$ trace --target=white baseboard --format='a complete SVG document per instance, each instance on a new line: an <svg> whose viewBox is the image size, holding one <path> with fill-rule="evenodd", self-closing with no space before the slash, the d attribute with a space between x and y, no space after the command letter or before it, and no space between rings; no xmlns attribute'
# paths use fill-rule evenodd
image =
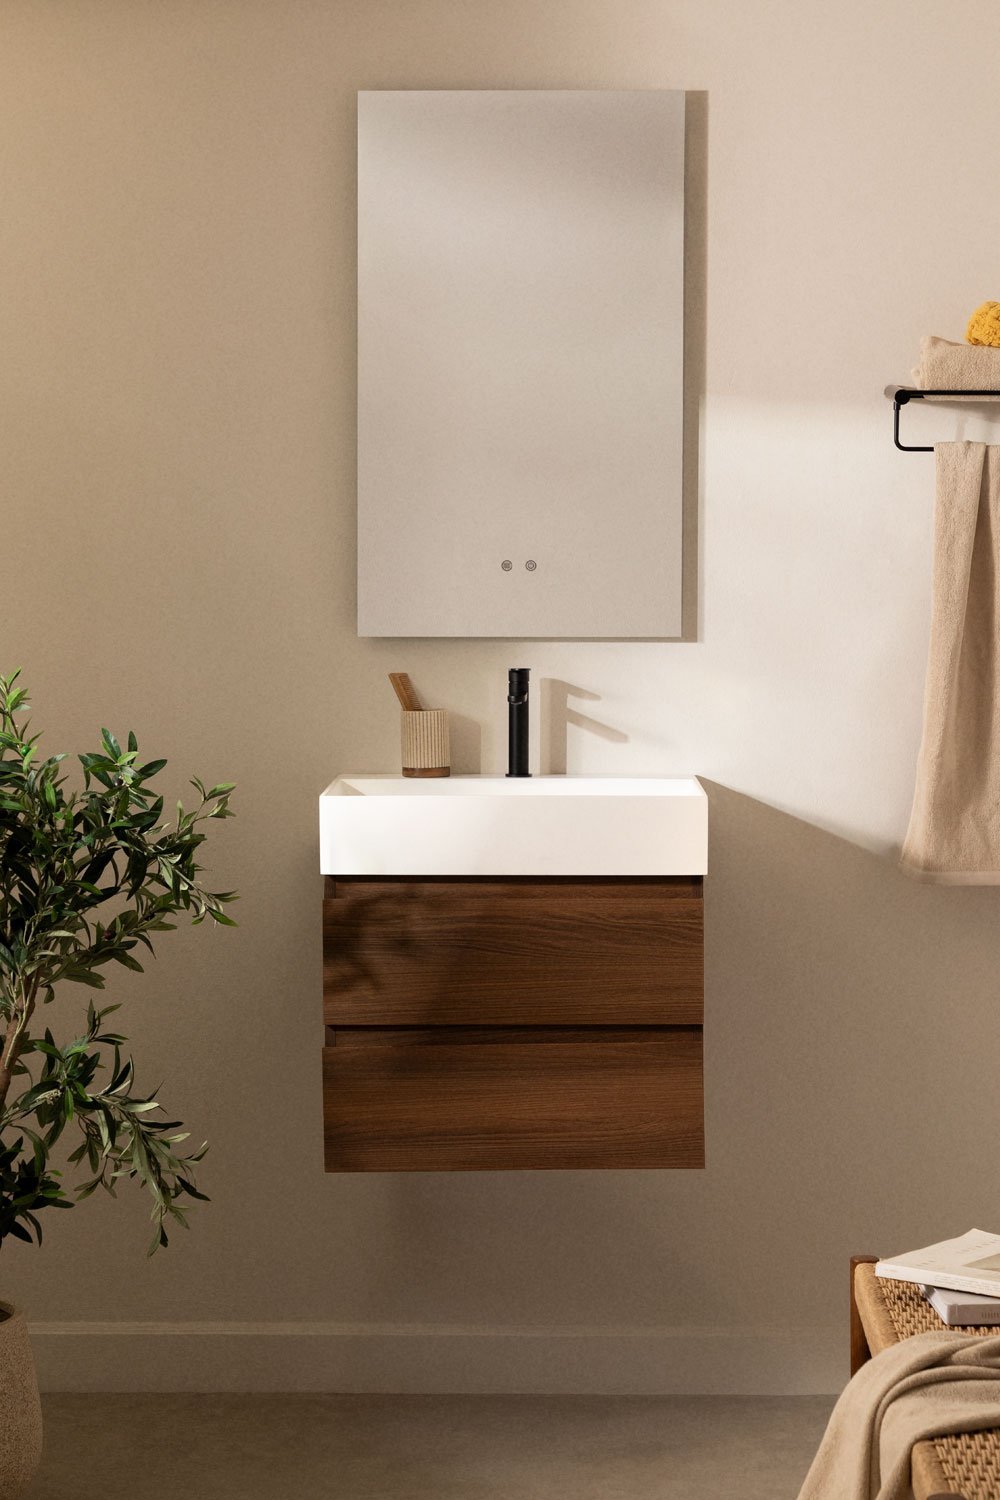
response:
<svg viewBox="0 0 1000 1500"><path fill-rule="evenodd" d="M32 1340L43 1391L135 1391L546 1394L779 1395L829 1394L841 1388L847 1374L844 1330L833 1328L720 1327L704 1328L534 1328L308 1323L111 1323L33 1323Z"/></svg>

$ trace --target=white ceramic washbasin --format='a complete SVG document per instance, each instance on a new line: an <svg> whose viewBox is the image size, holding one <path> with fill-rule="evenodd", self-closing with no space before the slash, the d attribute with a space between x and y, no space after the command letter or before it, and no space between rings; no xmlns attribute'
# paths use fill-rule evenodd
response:
<svg viewBox="0 0 1000 1500"><path fill-rule="evenodd" d="M707 797L695 778L534 777L529 779L478 776L420 779L385 774L339 776L320 796L320 871L333 875L408 876L575 875L579 876L700 875L707 870Z"/></svg>

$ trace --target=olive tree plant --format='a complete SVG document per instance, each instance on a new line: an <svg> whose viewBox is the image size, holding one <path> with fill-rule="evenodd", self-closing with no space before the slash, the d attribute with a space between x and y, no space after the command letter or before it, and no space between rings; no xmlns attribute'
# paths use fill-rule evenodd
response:
<svg viewBox="0 0 1000 1500"><path fill-rule="evenodd" d="M23 715L29 700L16 672L0 679L0 1215L0 1239L42 1240L41 1211L68 1208L100 1187L113 1194L120 1179L134 1179L151 1193L154 1231L149 1253L167 1244L166 1221L185 1224L185 1200L205 1198L195 1185L194 1168L208 1147L187 1151L180 1123L162 1118L156 1094L136 1091L132 1058L123 1054L126 1039L106 1025L117 1004L100 1008L90 1001L80 1034L60 1043L41 1018L66 983L104 990L108 965L141 972L140 953L153 951L154 935L173 929L172 915L235 926L223 909L236 893L208 891L202 883L196 857L209 820L229 817L230 782L209 787L193 778L198 804L163 821L163 801L151 784L167 762L161 759L140 763L136 737L129 733L125 747L105 728L100 750L79 755L83 785L68 790L61 754L43 757ZM69 1197L50 1155L67 1127L82 1137L68 1158L86 1177Z"/></svg>

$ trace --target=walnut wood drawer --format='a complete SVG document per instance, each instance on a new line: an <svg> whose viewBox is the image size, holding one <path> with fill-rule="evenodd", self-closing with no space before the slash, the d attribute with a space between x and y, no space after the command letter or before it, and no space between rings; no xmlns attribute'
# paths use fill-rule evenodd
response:
<svg viewBox="0 0 1000 1500"><path fill-rule="evenodd" d="M446 1028L408 1031L336 1031L334 1044L324 1048L324 1110L327 1171L691 1168L704 1166L701 1029L697 1027L569 1030Z"/></svg>
<svg viewBox="0 0 1000 1500"><path fill-rule="evenodd" d="M703 908L700 880L665 879L645 881L328 881L324 912L324 995L326 1024L353 1026L452 1025L700 1025L703 1013Z"/></svg>

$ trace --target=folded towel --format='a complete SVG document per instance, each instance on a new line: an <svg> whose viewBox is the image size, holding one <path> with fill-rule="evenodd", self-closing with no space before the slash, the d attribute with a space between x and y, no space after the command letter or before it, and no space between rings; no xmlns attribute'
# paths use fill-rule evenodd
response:
<svg viewBox="0 0 1000 1500"><path fill-rule="evenodd" d="M921 361L912 373L913 386L918 389L1000 390L1000 348L982 347L953 342L934 336L926 336L921 341Z"/></svg>
<svg viewBox="0 0 1000 1500"><path fill-rule="evenodd" d="M1000 884L1000 605L1000 447L971 442L941 443L936 448L937 485L930 641L925 694L923 731L910 824L902 852L902 866L923 878L951 884Z"/></svg>
<svg viewBox="0 0 1000 1500"><path fill-rule="evenodd" d="M1000 302L988 301L979 306L970 319L966 333L966 339L969 344L1000 347Z"/></svg>
<svg viewBox="0 0 1000 1500"><path fill-rule="evenodd" d="M930 1438L1000 1426L1000 1337L982 1337L948 1331L932 1331L901 1340L862 1365L841 1395L799 1495L799 1500L901 1500L910 1495L910 1461L913 1444Z"/></svg>

